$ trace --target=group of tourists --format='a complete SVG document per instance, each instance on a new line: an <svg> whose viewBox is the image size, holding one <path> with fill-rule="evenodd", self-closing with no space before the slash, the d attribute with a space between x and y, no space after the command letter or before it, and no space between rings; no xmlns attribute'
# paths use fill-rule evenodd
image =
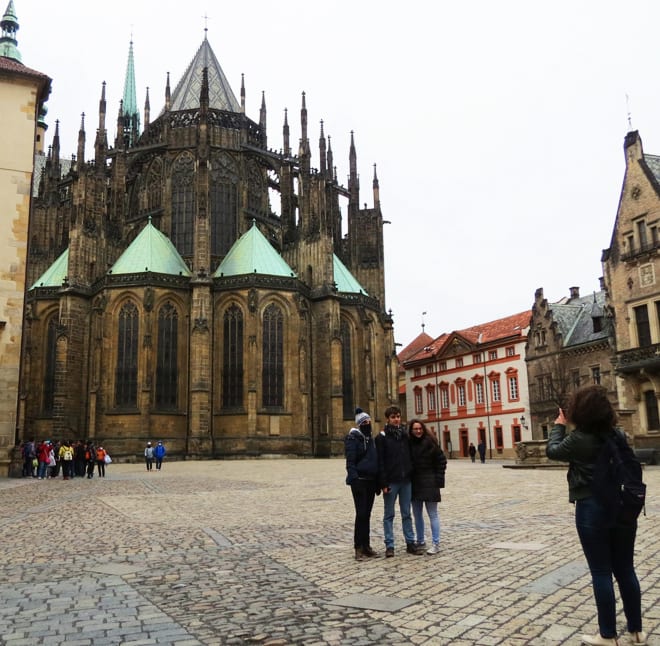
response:
<svg viewBox="0 0 660 646"><path fill-rule="evenodd" d="M81 440L74 442L67 440L53 442L49 439L40 442L30 439L22 444L23 469L22 473L23 477L31 477L39 479L59 478L61 471L62 479L67 480L79 477L93 478L96 466L99 477L105 477L105 467L112 461L110 455L101 445L97 446L91 441L85 442Z"/></svg>
<svg viewBox="0 0 660 646"><path fill-rule="evenodd" d="M379 556L370 543L370 519L375 497L382 492L384 505L383 526L386 558L395 557L394 521L395 505L398 500L407 553L415 555L436 554L440 552L440 519L438 513L438 504L441 500L440 489L444 487L447 461L436 436L422 421L415 419L406 426L401 424L401 410L393 405L385 410L386 425L374 439L372 435L372 421L370 415L361 409L356 410L355 425L345 438L346 484L350 486L355 508L354 539L355 559L359 561ZM426 548L424 509L429 516L432 545Z"/></svg>
<svg viewBox="0 0 660 646"><path fill-rule="evenodd" d="M160 440L154 448L149 440L144 450L145 463L147 471L152 471L155 461L156 471L161 471L163 459L166 456L166 448Z"/></svg>

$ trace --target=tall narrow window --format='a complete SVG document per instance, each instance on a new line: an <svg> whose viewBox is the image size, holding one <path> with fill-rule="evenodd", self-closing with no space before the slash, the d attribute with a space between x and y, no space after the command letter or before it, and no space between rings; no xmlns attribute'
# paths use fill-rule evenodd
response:
<svg viewBox="0 0 660 646"><path fill-rule="evenodd" d="M435 388L432 386L427 389L427 398L428 410L436 411L436 397Z"/></svg>
<svg viewBox="0 0 660 646"><path fill-rule="evenodd" d="M492 398L493 402L497 402L501 401L501 395L500 384L499 379L493 379L491 383L492 383Z"/></svg>
<svg viewBox="0 0 660 646"><path fill-rule="evenodd" d="M475 392L476 404L480 405L484 405L484 389L482 381L475 381Z"/></svg>
<svg viewBox="0 0 660 646"><path fill-rule="evenodd" d="M210 191L210 207L211 253L215 256L222 256L226 255L237 237L238 189L238 176L235 163L229 155L222 153L212 160Z"/></svg>
<svg viewBox="0 0 660 646"><path fill-rule="evenodd" d="M272 303L265 310L263 320L263 344L262 395L264 407L282 407L284 403L284 367L283 352L284 348L283 337L283 315L281 309Z"/></svg>
<svg viewBox="0 0 660 646"><path fill-rule="evenodd" d="M518 384L518 380L517 376L513 375L508 377L509 393L509 400L517 400L519 397Z"/></svg>
<svg viewBox="0 0 660 646"><path fill-rule="evenodd" d="M445 384L440 387L441 405L442 409L449 409L449 387Z"/></svg>
<svg viewBox="0 0 660 646"><path fill-rule="evenodd" d="M460 407L466 407L466 400L465 383L457 383L458 405Z"/></svg>
<svg viewBox="0 0 660 646"><path fill-rule="evenodd" d="M43 409L45 413L52 413L54 409L55 388L56 380L56 362L57 340L57 320L54 315L48 322L45 364L44 386L43 397Z"/></svg>
<svg viewBox="0 0 660 646"><path fill-rule="evenodd" d="M648 429L646 430L660 430L660 420L657 397L654 390L644 391L644 396Z"/></svg>
<svg viewBox="0 0 660 646"><path fill-rule="evenodd" d="M342 371L343 419L351 419L354 415L355 406L354 405L354 391L352 361L352 351L350 327L346 320L342 319L340 327Z"/></svg>
<svg viewBox="0 0 660 646"><path fill-rule="evenodd" d="M601 382L601 377L600 368L597 366L591 368L592 378L592 383L595 384L600 384Z"/></svg>
<svg viewBox="0 0 660 646"><path fill-rule="evenodd" d="M636 226L637 224L637 230L639 241L640 250L644 250L648 247L646 222L643 220L637 221Z"/></svg>
<svg viewBox="0 0 660 646"><path fill-rule="evenodd" d="M244 328L242 311L237 305L231 305L224 314L223 325L223 339L222 408L238 408L243 406L243 340Z"/></svg>
<svg viewBox="0 0 660 646"><path fill-rule="evenodd" d="M648 312L647 305L645 304L634 308L635 319L637 331L639 348L651 345L651 336Z"/></svg>
<svg viewBox="0 0 660 646"><path fill-rule="evenodd" d="M415 414L419 414L423 413L423 404L422 389L418 387L414 389Z"/></svg>
<svg viewBox="0 0 660 646"><path fill-rule="evenodd" d="M137 405L137 373L139 324L137 307L132 302L126 302L120 310L118 325L118 339L117 362L115 372L115 404L120 407L133 406Z"/></svg>
<svg viewBox="0 0 660 646"><path fill-rule="evenodd" d="M184 153L175 160L172 176L172 213L171 236L172 241L181 255L186 256L192 255L193 251L194 220L195 206L194 161L192 155Z"/></svg>
<svg viewBox="0 0 660 646"><path fill-rule="evenodd" d="M163 409L176 409L177 405L178 363L178 313L175 307L169 302L160 309L158 319L158 337L156 365L156 385L155 402L157 407Z"/></svg>

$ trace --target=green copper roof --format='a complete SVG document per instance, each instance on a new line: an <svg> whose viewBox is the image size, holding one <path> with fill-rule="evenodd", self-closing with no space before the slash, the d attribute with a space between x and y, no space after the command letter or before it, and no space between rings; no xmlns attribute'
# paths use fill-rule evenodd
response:
<svg viewBox="0 0 660 646"><path fill-rule="evenodd" d="M137 105L133 48L133 42L131 39L129 47L129 52L126 72L122 105L123 111L123 115L135 120L138 132L139 132L140 117Z"/></svg>
<svg viewBox="0 0 660 646"><path fill-rule="evenodd" d="M353 276L347 268L337 256L333 253L333 266L335 285L336 283L338 292L353 293L361 293L366 295L367 293Z"/></svg>
<svg viewBox="0 0 660 646"><path fill-rule="evenodd" d="M14 6L13 0L9 0L7 7L0 23L1 34L0 39L0 56L12 59L21 63L21 56L17 46L16 33L19 28Z"/></svg>
<svg viewBox="0 0 660 646"><path fill-rule="evenodd" d="M237 112L241 111L240 106L206 37L171 96L171 111L200 108L200 95L202 80L202 72L204 68L208 67L209 99L209 108Z"/></svg>
<svg viewBox="0 0 660 646"><path fill-rule="evenodd" d="M64 280L68 274L68 267L69 249L67 248L44 273L41 277L37 279L33 285L29 288L30 290L39 287L61 287Z"/></svg>
<svg viewBox="0 0 660 646"><path fill-rule="evenodd" d="M240 238L236 241L215 272L213 277L233 276L256 273L266 275L295 277L295 274L264 236L253 221L253 226Z"/></svg>
<svg viewBox="0 0 660 646"><path fill-rule="evenodd" d="M170 240L149 221L145 227L115 263L108 273L113 275L141 273L148 272L175 275L191 276L192 274L174 246Z"/></svg>

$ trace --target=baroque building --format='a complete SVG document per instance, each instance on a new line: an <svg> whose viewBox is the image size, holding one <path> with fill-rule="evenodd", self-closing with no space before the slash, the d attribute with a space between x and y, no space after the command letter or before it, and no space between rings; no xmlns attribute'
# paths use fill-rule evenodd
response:
<svg viewBox="0 0 660 646"><path fill-rule="evenodd" d="M43 144L45 104L51 90L51 81L49 77L24 65L17 44L18 23L13 1L10 0L0 22L0 206L2 210L0 221L0 360L0 476L8 475L11 449L17 440L17 410L19 395L18 389L21 351L28 237L30 197L33 180L35 151L39 152Z"/></svg>
<svg viewBox="0 0 660 646"><path fill-rule="evenodd" d="M152 119L148 92L141 116L135 98L133 49L131 42L124 93L113 133L108 130L105 85L101 89L93 159L85 159L85 116L81 122L75 159L65 173L57 126L31 212L27 298L19 421L22 437L95 439L117 457L138 455L147 440L163 440L170 456L210 457L276 454L323 456L342 453L344 435L358 405L378 417L397 397L397 367L391 315L385 311L383 228L377 174L373 172L373 207L361 206L354 135L350 138L348 186L338 183L332 148L321 121L316 164L313 168L305 93L300 106L300 138L296 151L291 144L288 113L283 112L281 150L268 148L266 101L262 94L258 121L245 114L245 82L237 100L206 36L173 91L167 78L163 111Z"/></svg>
<svg viewBox="0 0 660 646"><path fill-rule="evenodd" d="M601 384L608 389L610 399L615 410L618 406L616 382L612 364L614 337L613 319L606 305L605 291L600 291L581 298L578 287L571 287L570 296L553 303L547 302L542 287L536 291L526 349L526 357L529 388L532 440L542 440L547 438L557 416L559 407L565 408L572 392L578 387L590 384Z"/></svg>
<svg viewBox="0 0 660 646"><path fill-rule="evenodd" d="M658 398L660 394L660 285L658 281L660 241L660 156L645 154L638 131L627 132L624 143L625 173L610 244L602 253L603 281L607 296L607 305L612 311L615 321L615 348L614 365L616 373L620 423L634 440L637 449L660 449L660 416L658 410Z"/></svg>
<svg viewBox="0 0 660 646"><path fill-rule="evenodd" d="M484 443L488 451L488 457L515 458L517 443L531 438L528 421L529 409L525 348L531 312L527 311L465 329L442 334L403 361L406 373L407 419L418 418L436 432L443 448L450 457L467 457L469 444Z"/></svg>

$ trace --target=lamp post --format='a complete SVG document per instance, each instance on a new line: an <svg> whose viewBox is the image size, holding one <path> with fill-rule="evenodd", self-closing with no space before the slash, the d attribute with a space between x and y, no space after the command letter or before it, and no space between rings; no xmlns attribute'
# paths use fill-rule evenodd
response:
<svg viewBox="0 0 660 646"><path fill-rule="evenodd" d="M483 350L484 393L487 419L489 454L489 459L492 459L492 447L491 424L489 406L489 398L488 393L489 391L487 373L487 355L485 350ZM476 346L480 347L482 335L480 332L479 339Z"/></svg>

